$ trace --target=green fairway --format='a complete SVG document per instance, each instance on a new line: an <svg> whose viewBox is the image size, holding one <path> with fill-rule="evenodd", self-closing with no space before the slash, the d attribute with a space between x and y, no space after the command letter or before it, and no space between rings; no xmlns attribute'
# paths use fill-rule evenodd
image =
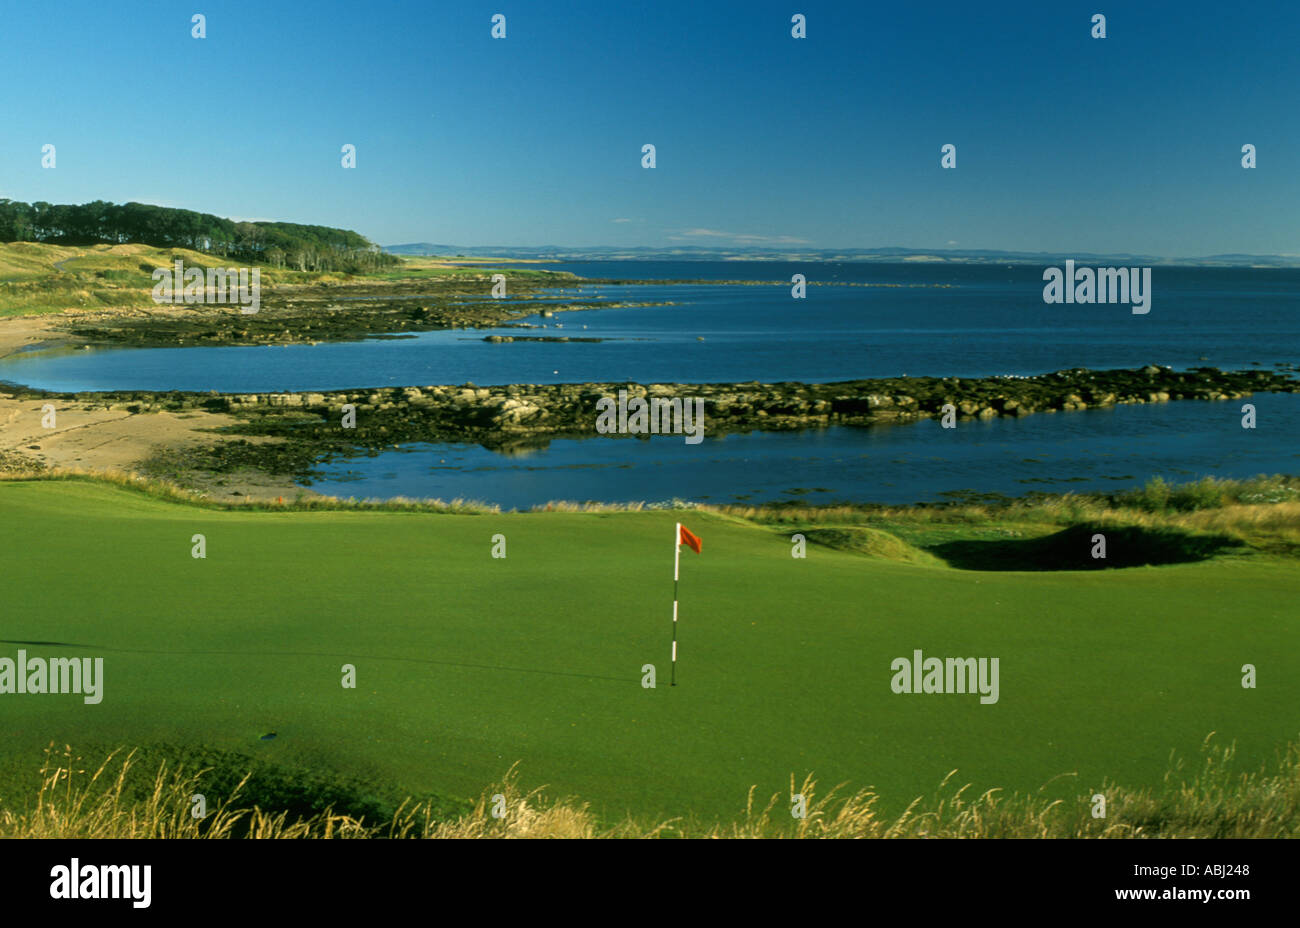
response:
<svg viewBox="0 0 1300 928"><path fill-rule="evenodd" d="M1300 649L1296 649L1300 576L1294 562L1260 556L1108 571L979 571L892 561L810 545L806 559L792 559L789 534L706 513L642 512L451 515L410 512L235 512L189 507L94 482L0 482L0 541L5 555L0 657L104 657L103 702L87 706L75 695L0 695L0 735L11 757L35 758L45 744L205 745L354 776L408 791L474 797L520 760L523 782L582 798L603 815L735 817L754 783L762 796L788 789L790 774L878 788L889 810L933 789L955 767L960 781L1031 792L1065 772L1049 789L1072 800L1114 779L1133 787L1158 784L1173 750L1192 756L1208 732L1238 744L1243 767L1255 768L1300 731ZM1000 699L982 706L977 695L900 695L890 691L891 662L919 648L927 656L1000 658ZM682 553L679 686L669 688L673 523L680 519L704 540L703 554ZM1245 663L1258 667L1258 689L1240 686ZM659 687L643 689L641 667L657 667ZM357 688L341 687L343 664L356 665ZM492 537L506 535L508 558L492 558ZM206 536L206 559L190 556L195 533Z"/></svg>

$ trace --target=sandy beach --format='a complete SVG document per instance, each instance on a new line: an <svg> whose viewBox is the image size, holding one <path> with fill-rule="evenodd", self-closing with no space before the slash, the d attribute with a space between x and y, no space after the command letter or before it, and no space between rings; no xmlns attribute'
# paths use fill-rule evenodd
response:
<svg viewBox="0 0 1300 928"><path fill-rule="evenodd" d="M133 413L75 401L23 398L0 385L0 468L10 472L32 468L71 468L92 471L136 472L140 463L162 448L178 449L219 440L213 431L236 423L232 416L199 410L174 413L165 411ZM53 346L75 344L79 340L60 331L58 324L67 320L66 313L0 319L0 359L35 345ZM261 473L229 477L224 485L200 487L216 498L269 498L301 492L289 477L273 478ZM54 406L54 428L44 427L47 403Z"/></svg>
<svg viewBox="0 0 1300 928"><path fill-rule="evenodd" d="M75 340L57 329L57 322L64 321L69 317L65 314L45 314L47 315L11 317L0 319L0 359L38 344L72 344Z"/></svg>

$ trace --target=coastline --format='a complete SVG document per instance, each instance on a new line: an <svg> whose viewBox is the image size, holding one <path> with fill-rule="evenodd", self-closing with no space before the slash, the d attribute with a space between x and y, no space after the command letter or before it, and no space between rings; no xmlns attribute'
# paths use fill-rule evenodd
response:
<svg viewBox="0 0 1300 928"><path fill-rule="evenodd" d="M949 415L953 421L1012 417L1129 404L1239 400L1257 392L1300 393L1300 379L1270 371L1175 370L1151 365L1143 368L1100 371L1073 369L1032 377L945 378L907 377L824 383L583 383L548 385L432 385L318 392L242 394L130 391L55 393L19 387L0 388L0 421L4 426L0 465L4 469L65 467L128 472L161 478L223 498L309 494L296 481L311 477L315 463L327 454L347 458L414 442L467 441L500 450L593 433L599 400L623 394L629 398L699 398L710 434L907 423ZM41 418L47 406L54 406L58 426L44 429ZM355 429L341 426L345 404L356 411Z"/></svg>
<svg viewBox="0 0 1300 928"><path fill-rule="evenodd" d="M51 313L42 315L6 317L0 320L0 360L22 351L38 346L55 348L79 344L81 340L69 335L58 325L58 321L67 322L71 314L63 313Z"/></svg>
<svg viewBox="0 0 1300 928"><path fill-rule="evenodd" d="M63 393L0 383L0 472L66 468L157 477L220 498L269 498L312 493L299 484L326 455L345 458L418 442L469 442L494 450L543 445L553 439L592 435L601 397L698 399L710 434L903 424L942 416L948 403L953 421L1181 400L1234 401L1258 392L1300 392L1294 367L1230 371L1209 367L1180 370L1150 365L1135 369L1090 370L1078 368L1026 377L892 377L831 382L615 383L412 385L311 392L231 393L141 390ZM155 304L81 309L0 318L0 360L32 348L220 346L336 342L408 337L420 331L489 327L519 329L519 334L485 336L484 341L599 341L581 336L526 334L525 316L591 309L664 304L579 297L540 302L534 298L559 288L616 283L535 270L510 280L510 299L491 299L488 275L370 279L272 285L258 314L243 314L232 306ZM356 428L340 426L345 404L356 409ZM764 281L700 281L691 283L758 286ZM52 404L57 425L47 429L41 420ZM678 280L643 280L635 284L673 284Z"/></svg>

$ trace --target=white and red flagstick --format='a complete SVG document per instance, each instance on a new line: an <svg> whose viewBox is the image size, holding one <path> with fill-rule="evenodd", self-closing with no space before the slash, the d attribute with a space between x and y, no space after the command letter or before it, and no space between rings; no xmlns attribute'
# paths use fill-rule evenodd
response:
<svg viewBox="0 0 1300 928"><path fill-rule="evenodd" d="M690 546L696 553L701 553L702 543L700 539L679 523L675 525L674 563L673 631L672 648L671 686L675 686L675 675L677 655L678 588L679 569L680 559L680 546L684 543Z"/></svg>
<svg viewBox="0 0 1300 928"><path fill-rule="evenodd" d="M678 589L681 536L681 524L677 523L675 527L674 562L674 581L673 614L671 669L671 685L675 687L675 675L677 656Z"/></svg>

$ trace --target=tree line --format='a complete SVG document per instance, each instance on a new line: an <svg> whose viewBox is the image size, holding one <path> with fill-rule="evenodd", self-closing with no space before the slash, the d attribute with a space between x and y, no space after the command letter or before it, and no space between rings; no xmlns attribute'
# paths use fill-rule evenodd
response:
<svg viewBox="0 0 1300 928"><path fill-rule="evenodd" d="M30 203L0 198L0 242L38 242L69 245L138 243L158 247L183 247L227 258L302 271L339 271L353 273L377 270L401 263L399 258L381 251L379 247L354 231L322 226L270 221L242 222L194 211L133 202L119 205L100 200L84 204L52 204L41 201Z"/></svg>

